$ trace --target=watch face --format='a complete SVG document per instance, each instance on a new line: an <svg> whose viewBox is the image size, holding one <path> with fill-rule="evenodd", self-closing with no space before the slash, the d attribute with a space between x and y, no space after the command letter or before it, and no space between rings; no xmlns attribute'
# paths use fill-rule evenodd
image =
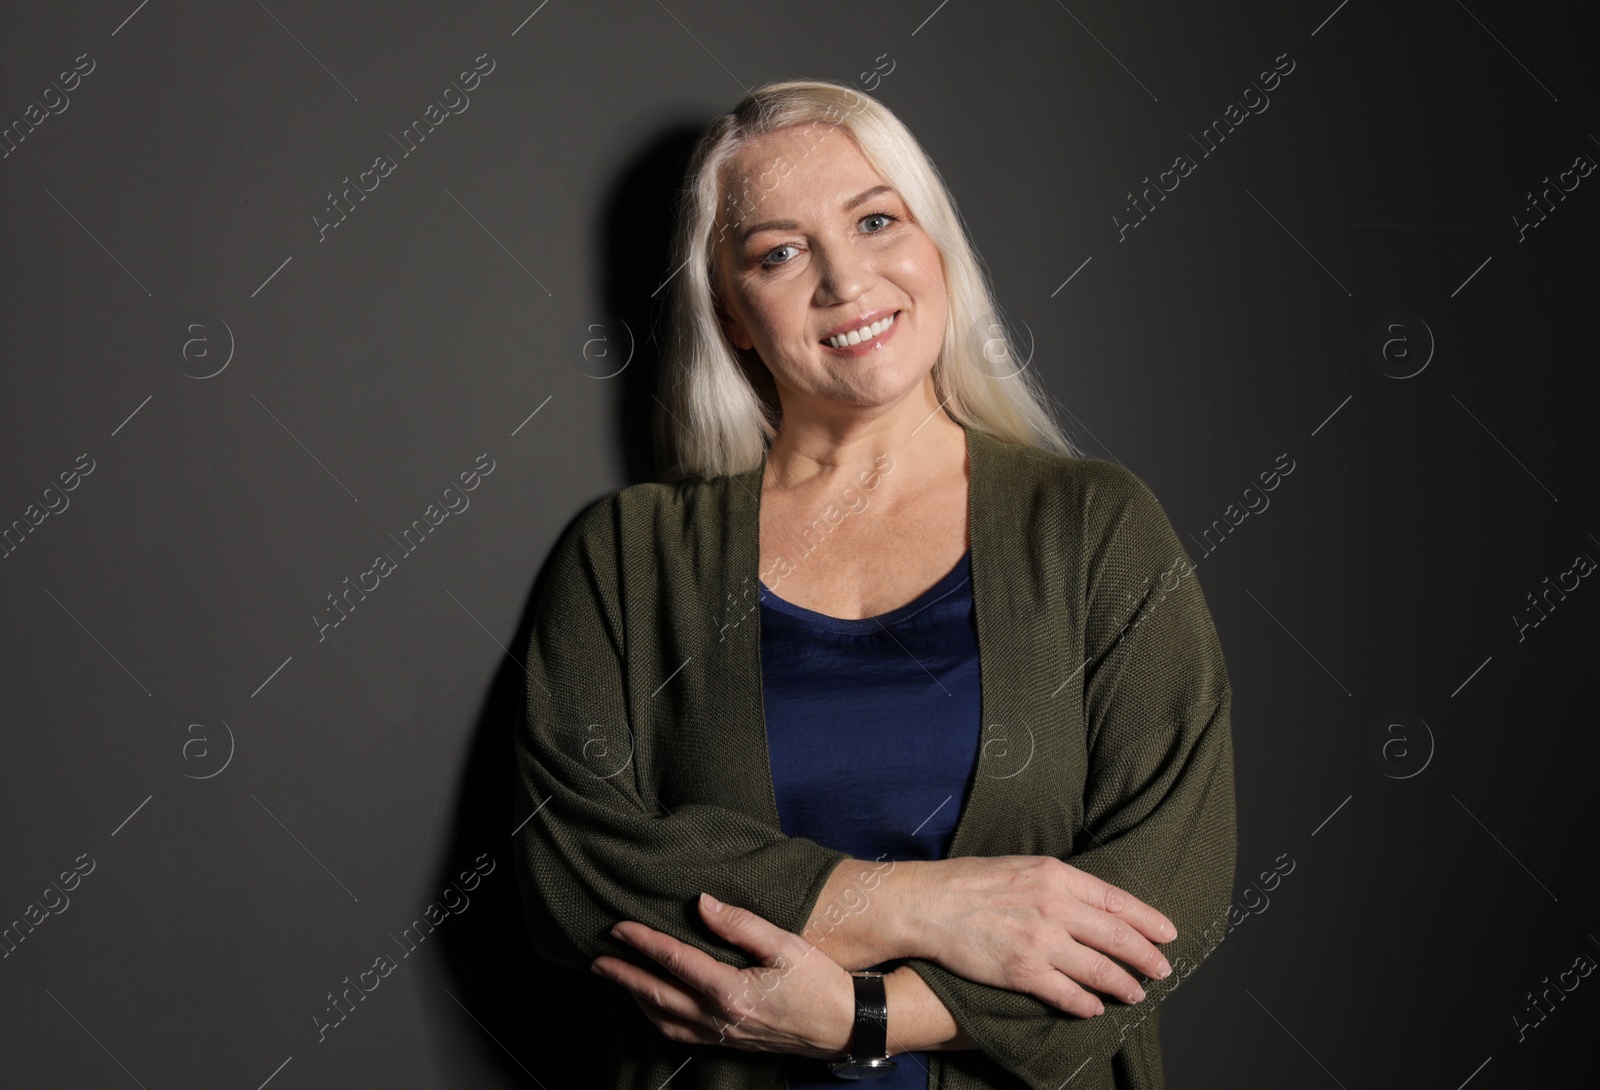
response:
<svg viewBox="0 0 1600 1090"><path fill-rule="evenodd" d="M831 1073L840 1078L856 1080L882 1077L891 1073L897 1066L897 1062L886 1057L872 1059L854 1059L842 1061L830 1066Z"/></svg>

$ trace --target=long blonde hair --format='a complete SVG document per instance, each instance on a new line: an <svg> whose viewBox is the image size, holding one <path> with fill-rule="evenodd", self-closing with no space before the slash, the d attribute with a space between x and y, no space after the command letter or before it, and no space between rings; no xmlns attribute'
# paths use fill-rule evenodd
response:
<svg viewBox="0 0 1600 1090"><path fill-rule="evenodd" d="M840 83L807 80L769 83L754 90L731 112L717 117L695 145L678 200L672 262L674 270L662 382L666 417L660 421L673 474L713 477L748 471L757 465L776 432L781 413L770 374L753 350L738 353L727 339L716 312L715 228L721 203L734 204L738 196L723 191L724 174L744 146L766 134L793 127L846 132L872 166L898 193L941 253L949 305L943 344L933 370L937 397L952 418L1004 441L1080 456L1055 422L1037 375L1014 353L1014 342L946 186L929 157L903 123L878 101Z"/></svg>

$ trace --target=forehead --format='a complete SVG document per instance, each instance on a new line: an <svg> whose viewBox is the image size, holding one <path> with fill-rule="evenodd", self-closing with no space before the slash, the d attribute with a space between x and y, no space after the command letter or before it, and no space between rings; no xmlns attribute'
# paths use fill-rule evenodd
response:
<svg viewBox="0 0 1600 1090"><path fill-rule="evenodd" d="M730 160L722 179L723 205L754 202L761 205L819 200L836 203L870 185L886 183L884 178L872 167L848 130L822 121L778 130L751 140Z"/></svg>

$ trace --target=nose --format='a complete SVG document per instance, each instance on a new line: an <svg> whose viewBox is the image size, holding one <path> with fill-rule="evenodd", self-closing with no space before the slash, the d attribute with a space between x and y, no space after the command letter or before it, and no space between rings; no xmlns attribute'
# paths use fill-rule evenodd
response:
<svg viewBox="0 0 1600 1090"><path fill-rule="evenodd" d="M841 238L835 238L827 241L814 243L814 266L820 271L817 289L818 302L824 305L847 303L865 294L876 280L875 255Z"/></svg>

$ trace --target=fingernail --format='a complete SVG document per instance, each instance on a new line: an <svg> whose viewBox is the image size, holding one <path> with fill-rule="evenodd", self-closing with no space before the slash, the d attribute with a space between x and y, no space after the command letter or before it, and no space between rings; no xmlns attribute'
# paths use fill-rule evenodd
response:
<svg viewBox="0 0 1600 1090"><path fill-rule="evenodd" d="M703 901L708 909L712 912L717 912L721 911L724 904L708 893L703 892L701 895Z"/></svg>
<svg viewBox="0 0 1600 1090"><path fill-rule="evenodd" d="M1102 1002L1101 1004L1097 999L1095 1015L1099 1015L1104 1014L1105 1009Z"/></svg>
<svg viewBox="0 0 1600 1090"><path fill-rule="evenodd" d="M616 926L611 929L610 932L611 937L620 941L626 941L625 935L620 931L620 926Z"/></svg>
<svg viewBox="0 0 1600 1090"><path fill-rule="evenodd" d="M1159 965L1157 973L1158 979L1165 979L1172 973L1171 965L1164 960Z"/></svg>
<svg viewBox="0 0 1600 1090"><path fill-rule="evenodd" d="M1142 988L1136 986L1134 990L1130 995L1130 1002L1137 1003L1143 1001L1147 995Z"/></svg>
<svg viewBox="0 0 1600 1090"><path fill-rule="evenodd" d="M1176 937L1177 933L1175 927L1169 924L1164 928L1164 932L1167 942Z"/></svg>

